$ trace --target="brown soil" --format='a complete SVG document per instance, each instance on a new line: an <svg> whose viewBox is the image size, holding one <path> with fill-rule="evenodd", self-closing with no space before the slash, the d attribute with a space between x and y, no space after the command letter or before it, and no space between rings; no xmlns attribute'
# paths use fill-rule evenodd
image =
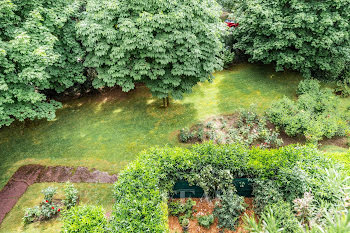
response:
<svg viewBox="0 0 350 233"><path fill-rule="evenodd" d="M218 228L218 221L216 217L214 222L209 229L200 226L196 218L190 220L189 229L188 233L217 233L221 232L230 233L245 233L248 231L244 230L243 221L242 217L244 216L244 212L240 217L238 226L235 231L228 230L222 231L222 229ZM196 217L198 216L211 214L214 209L216 200L212 200L212 201L201 198L192 198L192 200L196 201L196 206L195 204L194 210L196 210L193 215ZM177 217L173 216L169 216L169 225L170 233L183 232L181 226ZM253 213L253 198L245 198L245 201L248 205L246 212L250 217ZM185 202L188 198L180 199L181 202ZM178 200L177 198L173 200Z"/></svg>
<svg viewBox="0 0 350 233"><path fill-rule="evenodd" d="M82 182L87 183L114 183L117 179L117 175L110 175L106 172L102 172L97 170L90 170L85 167L72 168L72 167L57 166L53 167L51 166L47 167L39 165L26 165L19 168L0 192L0 225L3 220L5 216L13 207L17 202L20 197L24 194L28 187L34 183L51 182L65 182L69 181L74 183L78 183Z"/></svg>

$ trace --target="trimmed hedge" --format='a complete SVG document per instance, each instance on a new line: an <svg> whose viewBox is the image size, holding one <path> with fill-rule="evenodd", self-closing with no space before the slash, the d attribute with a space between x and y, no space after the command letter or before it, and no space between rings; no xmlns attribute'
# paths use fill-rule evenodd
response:
<svg viewBox="0 0 350 233"><path fill-rule="evenodd" d="M288 200L292 197L301 197L303 193L294 193L295 187L289 183L293 182L295 170L299 171L303 180L303 189L312 190L316 200L332 202L339 202L339 196L331 186L324 185L327 180L327 171L337 165L329 159L324 157L316 148L312 147L294 145L278 149L266 150L255 148L249 149L239 145L216 145L212 143L195 145L192 149L163 147L156 147L141 153L137 160L132 163L120 174L119 179L114 187L114 194L116 199L110 228L112 232L150 232L155 233L168 231L168 222L167 199L176 180L186 180L193 184L200 186L206 190L209 184L213 184L215 180L215 175L211 176L213 181L208 180L204 182L199 175L206 167L210 166L213 173L224 170L233 177L237 178L241 177L256 178L260 180L272 180L277 183L284 200Z"/></svg>

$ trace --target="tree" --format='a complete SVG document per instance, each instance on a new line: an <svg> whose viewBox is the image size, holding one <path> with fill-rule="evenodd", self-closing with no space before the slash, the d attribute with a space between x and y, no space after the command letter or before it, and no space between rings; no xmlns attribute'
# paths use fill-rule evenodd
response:
<svg viewBox="0 0 350 233"><path fill-rule="evenodd" d="M16 119L20 120L31 119L54 119L56 109L62 105L58 102L50 99L44 94L45 90L53 90L60 92L71 86L75 83L84 81L83 70L83 64L78 60L83 58L84 52L80 43L76 40L75 29L75 22L72 18L79 9L80 5L72 1L60 0L55 1L35 0L22 1L20 0L0 0L0 52L0 126L11 124Z"/></svg>
<svg viewBox="0 0 350 233"><path fill-rule="evenodd" d="M220 32L222 24L219 19L220 13L218 4L212 0L102 0L98 1L90 0L87 5L87 14L85 19L78 24L78 32L88 52L84 66L96 68L99 76L92 82L96 88L119 85L126 92L134 88L136 82L144 83L150 90L153 95L159 98L165 98L170 95L177 99L182 98L183 93L191 92L193 86L200 82L212 79L211 72L221 69L222 65L220 54L222 47Z"/></svg>
<svg viewBox="0 0 350 233"><path fill-rule="evenodd" d="M240 28L233 30L233 36L236 40L235 47L243 51L250 56L250 61L260 61L266 63L272 63L276 65L276 70L281 71L288 69L300 71L305 76L324 77L328 79L335 79L341 77L349 64L350 58L350 0L339 0L335 1L329 0L322 1L312 0L308 1L300 0L238 0L235 5L237 6L234 13L239 22Z"/></svg>

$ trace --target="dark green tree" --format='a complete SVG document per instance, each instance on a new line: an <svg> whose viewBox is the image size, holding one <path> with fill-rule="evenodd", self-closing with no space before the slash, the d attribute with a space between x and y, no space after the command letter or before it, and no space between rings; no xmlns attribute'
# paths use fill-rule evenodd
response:
<svg viewBox="0 0 350 233"><path fill-rule="evenodd" d="M325 0L321 1L315 0L263 0L237 0L235 6L234 14L240 24L239 28L233 30L233 36L237 42L234 46L249 55L251 61L259 61L265 63L271 63L276 65L276 70L281 71L288 69L300 71L305 76L323 77L327 79L335 79L342 76L347 65L349 65L350 57L350 0Z"/></svg>
<svg viewBox="0 0 350 233"><path fill-rule="evenodd" d="M183 93L191 92L193 86L200 82L210 80L212 71L221 69L222 65L220 54L222 50L221 35L222 24L219 18L220 12L218 4L212 0L102 0L98 1L90 0L87 5L87 17L78 25L78 32L88 52L84 66L96 68L99 76L92 82L96 88L119 85L126 92L134 88L136 82L144 83L150 90L153 95L159 98L166 98L170 95L177 99L182 98Z"/></svg>
<svg viewBox="0 0 350 233"><path fill-rule="evenodd" d="M44 118L51 119L55 118L55 110L61 106L59 102L49 99L43 92L47 90L53 90L60 92L73 85L78 82L84 81L82 60L84 56L84 51L79 43L76 39L76 32L75 27L76 21L73 16L76 16L80 8L80 4L69 0L58 0L54 1L34 0L23 1L19 0L0 0L0 114L0 127L4 125L8 125L16 119L23 121L26 119L40 119Z"/></svg>

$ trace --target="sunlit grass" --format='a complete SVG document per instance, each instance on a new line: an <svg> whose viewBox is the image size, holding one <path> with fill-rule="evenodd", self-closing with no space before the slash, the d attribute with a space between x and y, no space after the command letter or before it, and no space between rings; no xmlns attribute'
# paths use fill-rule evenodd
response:
<svg viewBox="0 0 350 233"><path fill-rule="evenodd" d="M50 186L56 187L58 188L58 192L55 198L60 199L64 199L63 187L64 189L64 184L41 183L30 186L24 195L20 199L12 210L6 217L0 227L0 233L8 233L21 232L32 233L36 232L45 233L59 232L62 225L60 218L42 222L33 223L26 226L23 224L22 219L25 209L33 207L40 204L43 199L43 195L41 194L41 190ZM110 184L87 184L82 183L73 185L79 190L79 204L83 205L87 204L92 205L101 205L108 212L112 211L113 202L112 185Z"/></svg>
<svg viewBox="0 0 350 233"><path fill-rule="evenodd" d="M11 126L0 130L0 189L19 166L30 163L36 163L47 165L85 166L92 167L112 173L116 173L130 161L134 159L140 151L155 145L179 145L176 131L211 116L234 112L241 108L248 107L252 104L257 104L259 112L266 110L274 100L278 99L285 95L293 99L297 85L301 78L298 74L291 72L276 73L271 66L245 64L235 66L231 69L216 73L214 83L203 83L195 87L192 94L186 95L183 100L172 101L170 107L165 109L161 107L162 101L152 97L146 87L140 87L126 94L111 92L93 96L89 96L63 103L63 108L57 112L57 118L53 121L41 121L29 122L25 127L23 123L16 123Z"/></svg>

